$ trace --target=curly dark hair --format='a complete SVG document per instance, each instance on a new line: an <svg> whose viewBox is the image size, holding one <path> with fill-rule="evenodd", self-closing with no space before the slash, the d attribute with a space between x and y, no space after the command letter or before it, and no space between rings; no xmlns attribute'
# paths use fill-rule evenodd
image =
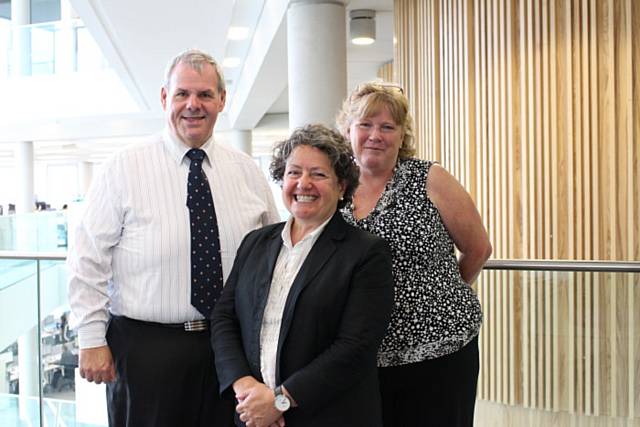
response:
<svg viewBox="0 0 640 427"><path fill-rule="evenodd" d="M359 182L359 168L355 162L351 146L338 131L329 128L321 124L310 124L303 127L295 129L288 139L279 142L274 146L272 160L269 168L272 179L282 185L287 160L296 147L304 145L318 149L327 155L339 182L345 186L344 195L338 203L338 210L350 202Z"/></svg>

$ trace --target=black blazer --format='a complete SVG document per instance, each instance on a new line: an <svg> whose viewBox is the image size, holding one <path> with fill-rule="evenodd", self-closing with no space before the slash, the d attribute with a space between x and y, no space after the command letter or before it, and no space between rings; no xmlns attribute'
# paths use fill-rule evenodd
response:
<svg viewBox="0 0 640 427"><path fill-rule="evenodd" d="M376 353L387 327L393 302L393 284L390 249L385 241L366 232L346 224L340 214L336 213L321 234L304 262L293 283L285 304L277 352L276 383L284 385L299 406L284 413L287 427L304 426L318 426L373 427L382 425L376 363ZM221 393L233 393L232 386L237 379L249 375L262 382L260 366L260 334L263 315L275 265L282 244L281 233L285 223L279 223L251 232L244 239L238 251L232 271L214 311L212 323L212 340Z"/></svg>

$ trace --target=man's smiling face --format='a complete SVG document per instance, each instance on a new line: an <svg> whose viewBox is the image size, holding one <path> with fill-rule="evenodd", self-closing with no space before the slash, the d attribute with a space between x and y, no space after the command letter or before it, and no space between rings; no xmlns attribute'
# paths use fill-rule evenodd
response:
<svg viewBox="0 0 640 427"><path fill-rule="evenodd" d="M224 109L226 93L218 91L218 79L217 74L213 66L209 64L205 64L200 72L187 64L180 63L175 68L172 74L167 88L163 87L161 91L161 101L167 119L168 125L172 133L185 144L193 148L199 148L211 137L218 115Z"/></svg>

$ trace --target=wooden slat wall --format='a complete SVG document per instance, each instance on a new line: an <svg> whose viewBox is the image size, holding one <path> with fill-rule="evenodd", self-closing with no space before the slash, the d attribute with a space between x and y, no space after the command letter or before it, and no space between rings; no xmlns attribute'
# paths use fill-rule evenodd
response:
<svg viewBox="0 0 640 427"><path fill-rule="evenodd" d="M396 80L395 76L394 75L393 61L389 61L378 68L377 75L377 77L381 79L382 81L391 82L395 82Z"/></svg>
<svg viewBox="0 0 640 427"><path fill-rule="evenodd" d="M394 9L397 44L393 73L408 95L416 124L419 157L438 160L461 181L475 200L492 239L495 258L640 260L640 0L395 0ZM640 410L640 279L629 275L484 272L477 289L486 315L481 335L481 372L478 397L502 403L547 410L639 418Z"/></svg>

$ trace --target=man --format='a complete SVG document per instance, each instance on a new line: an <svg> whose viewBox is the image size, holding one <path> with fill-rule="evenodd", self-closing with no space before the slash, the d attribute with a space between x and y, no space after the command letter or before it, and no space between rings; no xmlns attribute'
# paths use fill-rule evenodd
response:
<svg viewBox="0 0 640 427"><path fill-rule="evenodd" d="M190 50L180 54L168 65L160 99L168 121L163 134L114 156L104 164L102 173L94 181L87 197L85 214L77 229L75 241L67 257L70 273L69 298L80 346L80 374L89 381L106 384L110 426L224 426L232 424L233 402L219 400L212 352L209 339L209 316L225 277L229 274L237 248L246 232L279 220L267 180L248 156L215 143L213 129L218 115L224 108L226 94L222 72L212 57L200 51Z"/></svg>

